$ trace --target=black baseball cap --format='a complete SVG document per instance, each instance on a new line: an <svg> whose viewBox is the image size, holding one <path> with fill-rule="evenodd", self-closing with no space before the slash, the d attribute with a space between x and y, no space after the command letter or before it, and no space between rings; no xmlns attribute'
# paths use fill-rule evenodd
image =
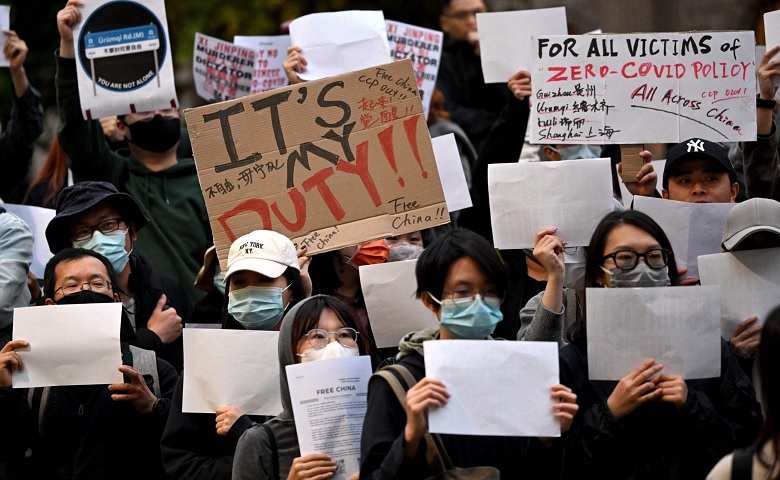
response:
<svg viewBox="0 0 780 480"><path fill-rule="evenodd" d="M115 186L109 182L95 181L85 181L66 187L59 193L56 203L56 213L54 217L49 223L45 233L51 253L55 253L72 246L68 226L69 220L103 201L108 201L114 206L123 218L134 223L136 231L148 223L148 220L133 197L128 194L119 192Z"/></svg>
<svg viewBox="0 0 780 480"><path fill-rule="evenodd" d="M728 156L727 150L719 144L700 138L691 138L680 143L671 148L668 152L663 174L663 188L668 190L668 183L670 177L679 166L687 160L704 158L713 160L726 172L729 174L729 178L732 183L736 181L736 172Z"/></svg>

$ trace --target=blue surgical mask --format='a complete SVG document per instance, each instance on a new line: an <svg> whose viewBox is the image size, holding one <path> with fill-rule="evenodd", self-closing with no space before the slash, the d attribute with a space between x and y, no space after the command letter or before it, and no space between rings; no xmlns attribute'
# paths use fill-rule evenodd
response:
<svg viewBox="0 0 780 480"><path fill-rule="evenodd" d="M246 330L270 330L280 321L285 310L282 299L282 292L287 289L289 285L284 289L277 287L262 287L250 286L229 292L228 313L234 317Z"/></svg>
<svg viewBox="0 0 780 480"><path fill-rule="evenodd" d="M216 289L224 296L226 288L225 279L225 274L220 271L215 273L213 283Z"/></svg>
<svg viewBox="0 0 780 480"><path fill-rule="evenodd" d="M73 242L73 246L79 248L85 248L99 253L108 259L117 274L118 274L124 269L128 262L130 253L125 249L127 230L116 230L105 234L99 231L95 231L90 239Z"/></svg>
<svg viewBox="0 0 780 480"><path fill-rule="evenodd" d="M583 144L581 145L574 145L562 147L556 150L560 154L561 160L590 159L599 158L600 154L600 148L589 145Z"/></svg>
<svg viewBox="0 0 780 480"><path fill-rule="evenodd" d="M501 300L497 298L483 298L479 293L475 297L439 300L429 294L432 299L441 305L440 325L456 339L483 339L492 334L497 324L502 320L503 316L500 307Z"/></svg>
<svg viewBox="0 0 780 480"><path fill-rule="evenodd" d="M657 287L670 286L671 284L668 273L668 266L658 269L653 269L643 262L639 262L636 267L630 270L625 270L618 268L607 269L601 266L602 270L610 276L609 288L615 288L638 287Z"/></svg>

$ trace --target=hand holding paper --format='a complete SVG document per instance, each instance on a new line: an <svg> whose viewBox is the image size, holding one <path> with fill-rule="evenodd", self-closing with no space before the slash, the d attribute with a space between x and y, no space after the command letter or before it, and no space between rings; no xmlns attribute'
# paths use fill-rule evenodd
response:
<svg viewBox="0 0 780 480"><path fill-rule="evenodd" d="M663 391L657 389L651 378L661 370L663 366L655 363L653 359L649 359L630 372L620 380L607 401L607 405L613 416L617 419L624 417L646 402L659 399Z"/></svg>
<svg viewBox="0 0 780 480"><path fill-rule="evenodd" d="M5 388L11 388L12 384L12 375L13 371L21 371L25 368L23 362L16 350L30 346L28 341L22 340L14 340L7 343L0 351L0 387Z"/></svg>

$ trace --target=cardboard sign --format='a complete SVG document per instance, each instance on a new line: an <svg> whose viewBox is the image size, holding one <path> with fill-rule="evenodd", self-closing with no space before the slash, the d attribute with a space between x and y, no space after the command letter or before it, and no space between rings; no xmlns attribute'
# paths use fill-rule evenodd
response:
<svg viewBox="0 0 780 480"><path fill-rule="evenodd" d="M286 86L289 82L283 68L283 63L286 58L287 50L291 45L289 34L276 36L234 36L234 45L253 49L255 53L255 65L252 77L251 93L258 93Z"/></svg>
<svg viewBox="0 0 780 480"><path fill-rule="evenodd" d="M391 20L386 20L388 42L392 59L399 60L408 58L412 61L426 117L427 118L431 99L436 82L441 55L443 40L442 32Z"/></svg>
<svg viewBox="0 0 780 480"><path fill-rule="evenodd" d="M193 76L197 95L210 102L214 102L242 97L251 93L256 53L254 49L242 47L219 39L196 33L193 51Z"/></svg>
<svg viewBox="0 0 780 480"><path fill-rule="evenodd" d="M77 76L81 106L84 118L88 120L102 117L178 107L174 81L172 55L163 0L149 0L142 3L131 1L97 0L85 3L81 10L82 19L74 28L74 46L76 50Z"/></svg>
<svg viewBox="0 0 780 480"><path fill-rule="evenodd" d="M756 140L755 89L755 57L753 31L709 32L533 37L533 54L532 83L534 87L531 123L532 143L551 144L573 143L620 144L677 143L690 137L701 137L715 142Z"/></svg>
<svg viewBox="0 0 780 480"><path fill-rule="evenodd" d="M233 239L256 229L276 230L313 253L336 249L374 239L418 230L449 222L449 217L411 62L405 60L350 73L184 111L221 268L226 271L227 252Z"/></svg>

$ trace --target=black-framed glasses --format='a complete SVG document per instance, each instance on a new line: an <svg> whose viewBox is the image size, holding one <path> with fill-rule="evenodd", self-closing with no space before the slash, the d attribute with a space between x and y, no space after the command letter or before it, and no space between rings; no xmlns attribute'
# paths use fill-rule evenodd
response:
<svg viewBox="0 0 780 480"><path fill-rule="evenodd" d="M53 291L55 295L60 290L64 296L75 294L83 290L85 285L87 284L89 291L104 292L110 288L111 283L104 279L98 277L87 282L68 282Z"/></svg>
<svg viewBox="0 0 780 480"><path fill-rule="evenodd" d="M632 250L622 250L611 253L602 257L602 263L610 257L618 268L624 270L631 270L636 267L640 258L644 258L646 264L651 268L656 269L660 269L668 265L669 258L673 253L669 250L660 248L650 250L644 253L639 253Z"/></svg>
<svg viewBox="0 0 780 480"><path fill-rule="evenodd" d="M126 223L124 219L120 217L116 218L112 218L106 219L97 224L90 226L85 226L79 227L71 231L71 239L74 241L82 241L89 240L97 229L102 233L107 234L113 232L119 229L120 223Z"/></svg>
<svg viewBox="0 0 780 480"><path fill-rule="evenodd" d="M359 333L354 328L348 327L343 327L334 332L329 332L324 329L313 329L308 331L305 336L309 344L316 349L324 348L329 342L329 336L334 335L337 342L343 346L347 347L358 348L357 341Z"/></svg>
<svg viewBox="0 0 780 480"><path fill-rule="evenodd" d="M574 255L578 252L578 248L580 247L574 246L572 247L564 247L563 249L565 254L568 255Z"/></svg>

